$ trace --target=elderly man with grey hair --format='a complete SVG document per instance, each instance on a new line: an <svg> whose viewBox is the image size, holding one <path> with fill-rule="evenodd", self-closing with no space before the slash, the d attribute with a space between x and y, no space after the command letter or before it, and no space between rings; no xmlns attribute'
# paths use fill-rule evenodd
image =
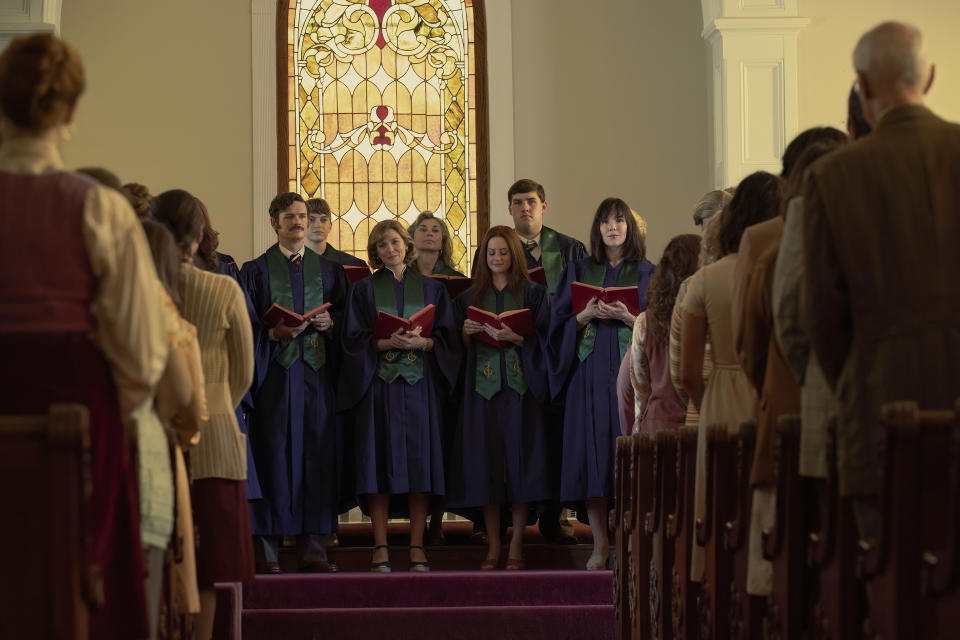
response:
<svg viewBox="0 0 960 640"><path fill-rule="evenodd" d="M854 61L865 118L874 132L816 162L808 171L803 191L803 251L807 269L807 292L801 309L808 317L811 344L827 381L838 397L838 477L842 494L854 497L856 521L863 539L876 536L880 522L877 499L882 484L880 404L893 400L914 399L924 408L951 407L956 396L956 382L960 377L960 238L960 185L955 178L960 162L960 125L943 121L922 104L934 78L934 67L924 54L920 30L904 23L886 22L867 32L856 45Z"/></svg>

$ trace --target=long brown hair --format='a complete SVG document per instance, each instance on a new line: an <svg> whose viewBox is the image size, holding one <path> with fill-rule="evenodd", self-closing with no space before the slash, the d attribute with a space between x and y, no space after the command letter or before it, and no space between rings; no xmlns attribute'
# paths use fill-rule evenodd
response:
<svg viewBox="0 0 960 640"><path fill-rule="evenodd" d="M176 189L163 192L154 198L151 204L151 214L153 219L166 225L173 235L183 258L188 260L192 260L191 249L192 242L199 236L203 226L203 217L197 199L188 192L180 189Z"/></svg>
<svg viewBox="0 0 960 640"><path fill-rule="evenodd" d="M219 266L219 261L217 250L219 243L219 233L212 226L208 211L202 201L198 198L196 198L197 203L203 216L203 221L202 238L198 246L198 250L194 256L194 265L207 271L216 272Z"/></svg>
<svg viewBox="0 0 960 640"><path fill-rule="evenodd" d="M600 229L601 223L609 216L619 214L623 216L627 225L627 232L623 248L622 260L640 261L645 259L645 241L637 221L627 203L619 198L611 197L603 200L598 207L594 215L590 233L590 254L592 259L599 264L605 264L607 259L605 247Z"/></svg>
<svg viewBox="0 0 960 640"><path fill-rule="evenodd" d="M502 237L507 244L511 261L508 277L508 288L519 305L523 303L523 294L525 283L528 278L528 271L525 257L519 236L513 228L501 225L491 227L485 235L479 248L478 259L473 276L473 283L468 291L472 302L475 306L481 306L484 295L493 282L492 273L487 263L487 251L490 240L495 237Z"/></svg>
<svg viewBox="0 0 960 640"><path fill-rule="evenodd" d="M673 238L665 249L650 281L647 296L646 318L648 335L660 345L664 345L668 342L670 321L675 300L681 283L698 269L701 236L694 234L682 234Z"/></svg>
<svg viewBox="0 0 960 640"><path fill-rule="evenodd" d="M143 219L141 223L149 246L159 280L177 307L181 308L181 299L178 285L180 258L180 252L173 236L166 225L150 219Z"/></svg>

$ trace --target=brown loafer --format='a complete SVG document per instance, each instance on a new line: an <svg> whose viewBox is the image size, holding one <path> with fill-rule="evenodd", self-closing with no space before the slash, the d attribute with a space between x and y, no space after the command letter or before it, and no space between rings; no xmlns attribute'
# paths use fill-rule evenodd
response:
<svg viewBox="0 0 960 640"><path fill-rule="evenodd" d="M316 573L334 573L338 572L338 567L335 563L322 561L315 561L306 564L301 567L301 572Z"/></svg>
<svg viewBox="0 0 960 640"><path fill-rule="evenodd" d="M277 574L281 573L280 566L278 562L264 562L260 563L256 563L255 569L257 574Z"/></svg>

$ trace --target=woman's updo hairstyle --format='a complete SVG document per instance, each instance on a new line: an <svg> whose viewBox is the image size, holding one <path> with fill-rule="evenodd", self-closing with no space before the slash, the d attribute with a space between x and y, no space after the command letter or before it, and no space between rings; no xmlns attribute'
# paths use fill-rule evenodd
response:
<svg viewBox="0 0 960 640"><path fill-rule="evenodd" d="M85 88L83 67L79 56L75 50L60 39L49 34L37 34L13 40L0 57L0 115L9 120L15 127L31 133L41 133L63 122Z"/></svg>
<svg viewBox="0 0 960 640"><path fill-rule="evenodd" d="M197 199L188 192L179 188L161 193L152 200L150 213L152 218L166 225L171 232L183 257L190 258L193 241L197 240L203 227L204 219Z"/></svg>

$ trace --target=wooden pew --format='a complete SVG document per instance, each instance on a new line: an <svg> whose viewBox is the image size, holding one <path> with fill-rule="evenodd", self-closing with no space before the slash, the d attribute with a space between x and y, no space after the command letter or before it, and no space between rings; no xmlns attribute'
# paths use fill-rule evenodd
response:
<svg viewBox="0 0 960 640"><path fill-rule="evenodd" d="M99 603L98 584L88 564L90 540L83 522L92 492L89 415L85 407L73 404L53 404L47 416L0 416L0 501L3 505L3 516L0 520L0 548L4 549L4 574L0 585L0 638L40 638L82 640L88 637L89 608Z"/></svg>
<svg viewBox="0 0 960 640"><path fill-rule="evenodd" d="M674 562L674 545L667 535L667 506L676 504L677 431L664 430L654 435L651 473L652 477L653 500L651 510L644 515L644 532L650 538L651 556L649 580L650 592L649 596L650 638L654 640L672 640L670 596L673 592L672 577Z"/></svg>
<svg viewBox="0 0 960 640"><path fill-rule="evenodd" d="M870 608L866 636L879 638L956 638L957 628L941 625L941 621L955 620L957 615L956 566L957 468L957 411L920 411L915 402L895 402L882 405L881 416L886 435L883 488L880 498L881 527L876 538L860 540L859 576L866 581Z"/></svg>
<svg viewBox="0 0 960 640"><path fill-rule="evenodd" d="M654 440L649 434L634 434L636 457L631 467L633 484L632 491L634 499L631 503L629 512L625 514L625 530L630 558L628 584L631 624L631 637L635 640L641 640L648 636L650 629L650 596L649 573L652 550L650 538L644 533L644 516L650 509L653 503L654 486L650 470L653 463Z"/></svg>
<svg viewBox="0 0 960 640"><path fill-rule="evenodd" d="M630 436L619 436L616 441L615 464L615 504L609 528L613 531L615 552L613 567L614 602L616 623L615 636L616 640L626 640L630 638L631 621L629 615L627 580L629 564L629 555L626 549L626 538L624 522L625 506L633 500L630 490L633 485L629 482L630 472L630 449L633 442Z"/></svg>
<svg viewBox="0 0 960 640"><path fill-rule="evenodd" d="M735 471L734 438L728 432L726 425L710 425L707 432L706 471L706 516L695 523L695 533L698 544L704 547L705 567L698 605L701 640L728 640L730 629L728 616L730 603L730 589L733 565L731 556L724 547L723 530L725 523L730 520L734 507L735 486L734 475Z"/></svg>
<svg viewBox="0 0 960 640"><path fill-rule="evenodd" d="M799 443L801 423L799 415L784 415L779 418L774 443L774 463L776 478L776 504L774 524L770 530L763 532L763 556L773 564L773 586L764 620L765 636L787 640L800 640L804 625L804 575L806 568L806 548L808 525L805 516L804 484L799 474Z"/></svg>
<svg viewBox="0 0 960 640"><path fill-rule="evenodd" d="M828 475L825 480L814 480L817 524L811 527L807 542L807 563L812 572L812 584L816 594L809 622L812 640L839 640L858 637L862 634L863 614L858 594L862 587L855 574L858 544L858 538L850 499L839 495L837 471L836 423L829 426L827 446Z"/></svg>
<svg viewBox="0 0 960 640"><path fill-rule="evenodd" d="M733 508L723 526L723 548L732 558L732 578L729 588L729 632L731 640L748 640L761 638L765 606L764 598L747 594L748 545L753 493L750 483L750 475L754 457L757 433L757 422L749 421L741 425L738 434L732 437L735 448L735 465L732 480Z"/></svg>
<svg viewBox="0 0 960 640"><path fill-rule="evenodd" d="M671 613L671 629L673 640L697 640L699 632L697 621L697 605L701 585L690 580L690 571L692 544L695 535L693 522L697 435L697 427L682 427L677 435L674 477L676 481L675 490L675 502L664 506L671 509L667 516L666 525L667 538L674 545L674 560L671 575L671 591L669 601L669 609Z"/></svg>

